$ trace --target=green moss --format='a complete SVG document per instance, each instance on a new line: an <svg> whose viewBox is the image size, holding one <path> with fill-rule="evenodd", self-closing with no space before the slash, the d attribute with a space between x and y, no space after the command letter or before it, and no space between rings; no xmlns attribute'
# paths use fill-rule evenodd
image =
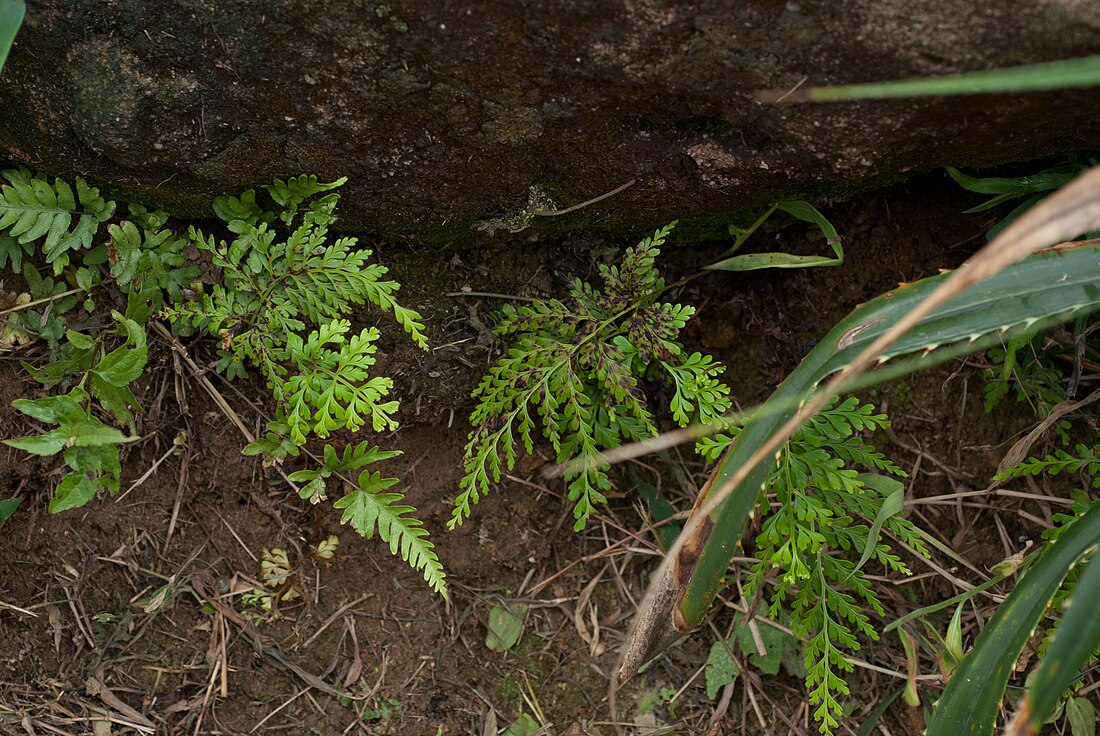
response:
<svg viewBox="0 0 1100 736"><path fill-rule="evenodd" d="M129 184L102 185L106 195L110 198L123 203L137 203L152 208L159 208L180 219L189 220L213 217L212 202L216 194L208 192L199 192L174 189L157 185Z"/></svg>

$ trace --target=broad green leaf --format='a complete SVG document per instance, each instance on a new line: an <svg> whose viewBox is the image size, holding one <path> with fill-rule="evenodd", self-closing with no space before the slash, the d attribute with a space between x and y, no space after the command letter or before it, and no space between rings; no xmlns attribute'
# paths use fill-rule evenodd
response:
<svg viewBox="0 0 1100 736"><path fill-rule="evenodd" d="M66 447L70 438L68 434L59 429L55 429L39 435L3 440L6 445L20 449L32 454L43 456L48 456L56 454Z"/></svg>
<svg viewBox="0 0 1100 736"><path fill-rule="evenodd" d="M25 13L25 2L21 0L0 0L0 69L2 69L5 63L16 36L23 21Z"/></svg>
<svg viewBox="0 0 1100 736"><path fill-rule="evenodd" d="M649 507L654 524L665 521L675 514L675 509L657 487L649 483L638 483L636 490ZM681 525L677 523L665 523L656 528L665 549L669 548L674 542L681 530Z"/></svg>
<svg viewBox="0 0 1100 736"><path fill-rule="evenodd" d="M759 653L751 627L747 624L740 624L734 630L743 655L748 658L748 662L762 673L773 675L777 675L782 664L791 675L805 677L805 670L800 643L795 637L771 625L760 623L756 628L765 650L764 656Z"/></svg>
<svg viewBox="0 0 1100 736"><path fill-rule="evenodd" d="M140 437L126 435L117 429L104 424L93 418L75 422L65 425L62 429L66 430L72 445L78 447L91 447L135 441Z"/></svg>
<svg viewBox="0 0 1100 736"><path fill-rule="evenodd" d="M49 504L49 513L57 513L86 505L95 495L96 485L84 471L74 471L67 474L58 485Z"/></svg>
<svg viewBox="0 0 1100 736"><path fill-rule="evenodd" d="M103 380L112 385L119 388L126 387L140 376L147 362L147 349L145 345L135 348L124 345L108 353L96 366L94 370Z"/></svg>
<svg viewBox="0 0 1100 736"><path fill-rule="evenodd" d="M312 504L316 504L325 499L326 495L326 483L324 477L314 477L299 489L299 497L308 501Z"/></svg>
<svg viewBox="0 0 1100 736"><path fill-rule="evenodd" d="M120 424L130 425L134 419L129 407L134 407L140 410L140 406L132 392L127 386L118 387L107 381L99 372L95 371L91 374L91 381L92 391L102 408L110 412Z"/></svg>
<svg viewBox="0 0 1100 736"><path fill-rule="evenodd" d="M539 723L531 716L525 713L521 713L519 717L504 730L500 736L534 736L540 729Z"/></svg>
<svg viewBox="0 0 1100 736"><path fill-rule="evenodd" d="M1092 702L1083 697L1074 697L1067 700L1065 706L1066 718L1069 725L1071 736L1096 736L1097 720L1096 710Z"/></svg>
<svg viewBox="0 0 1100 736"><path fill-rule="evenodd" d="M732 683L741 673L740 668L730 655L729 647L731 642L724 642L717 639L712 645L705 666L706 691L708 699L714 700L722 688Z"/></svg>
<svg viewBox="0 0 1100 736"><path fill-rule="evenodd" d="M501 652L507 651L516 645L522 636L525 619L528 607L523 604L501 602L494 606L489 613L485 645L491 650Z"/></svg>
<svg viewBox="0 0 1100 736"><path fill-rule="evenodd" d="M976 193L1015 196L1051 191L1067 183L1078 174L1078 170L1049 169L1032 175L1008 178L992 177L979 178L970 176L953 167L946 167L947 173L963 188ZM981 209L989 209L983 205Z"/></svg>
<svg viewBox="0 0 1100 736"><path fill-rule="evenodd" d="M58 423L63 421L76 419L85 416L85 412L78 402L69 395L58 395L35 400L23 399L17 399L12 402L13 407L23 413L39 421L49 423Z"/></svg>
<svg viewBox="0 0 1100 736"><path fill-rule="evenodd" d="M308 482L318 478L321 476L321 471L310 469L305 469L290 473L287 477L291 482L300 483Z"/></svg>
<svg viewBox="0 0 1100 736"><path fill-rule="evenodd" d="M75 347L79 349L90 349L94 347L95 343L93 339L87 335L73 330L68 330L66 333L66 339Z"/></svg>
<svg viewBox="0 0 1100 736"><path fill-rule="evenodd" d="M0 524L12 516L21 502L22 498L12 498L0 500Z"/></svg>

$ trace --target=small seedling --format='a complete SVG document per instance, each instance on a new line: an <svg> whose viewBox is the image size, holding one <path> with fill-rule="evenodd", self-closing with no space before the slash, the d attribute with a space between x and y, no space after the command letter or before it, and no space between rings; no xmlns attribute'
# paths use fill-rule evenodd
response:
<svg viewBox="0 0 1100 736"><path fill-rule="evenodd" d="M331 535L319 543L316 548L314 554L315 559L326 563L331 562L339 546L340 541L338 536Z"/></svg>

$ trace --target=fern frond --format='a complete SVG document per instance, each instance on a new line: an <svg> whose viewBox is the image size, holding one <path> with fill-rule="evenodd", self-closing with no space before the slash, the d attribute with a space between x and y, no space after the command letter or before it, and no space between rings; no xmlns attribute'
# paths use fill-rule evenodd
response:
<svg viewBox="0 0 1100 736"><path fill-rule="evenodd" d="M214 214L227 223L235 221L242 221L253 227L263 222L269 223L273 218L270 213L266 213L262 207L256 202L256 189L249 189L237 197L232 196L216 197L213 201Z"/></svg>
<svg viewBox="0 0 1100 736"><path fill-rule="evenodd" d="M518 438L530 454L536 415L558 462L575 461L580 469L568 473L565 479L578 531L583 527L611 488L603 453L628 441L640 440L657 433L656 423L647 404L642 381L662 378L674 385L673 418L678 424L713 420L730 408L728 389L715 378L724 368L710 357L695 353L685 357L675 337L694 313L694 308L657 302L666 285L654 265L660 246L671 229L672 223L627 251L619 265L600 266L605 289L599 290L578 279L573 282L569 301L537 300L526 306L505 306L494 334L512 337L512 344L471 394L479 402L469 418L473 428L466 449L463 476L449 526L460 525L472 507L516 460Z"/></svg>
<svg viewBox="0 0 1100 736"><path fill-rule="evenodd" d="M68 251L89 248L100 223L110 218L115 209L115 203L100 198L98 189L88 186L81 177L76 178L76 195L65 180L57 178L52 186L44 179L34 177L25 169L3 171L3 176L9 183L0 187L0 230L5 230L22 244L44 239L43 250L47 262L53 265L54 274L58 275L70 262Z"/></svg>
<svg viewBox="0 0 1100 736"><path fill-rule="evenodd" d="M398 503L404 500L403 494L382 492L399 482L394 478L382 478L379 472L363 471L358 478L358 487L334 503L334 507L343 511L340 523L349 524L360 534L368 539L373 537L376 529L380 538L389 544L391 554L397 555L416 570L421 571L426 582L443 597L447 597L445 574L422 522L405 514L415 513L415 508Z"/></svg>
<svg viewBox="0 0 1100 736"><path fill-rule="evenodd" d="M146 286L155 286L167 293L171 301L180 301L181 288L202 272L198 266L183 266L186 260L182 252L187 243L169 230L140 230L133 222L125 221L118 225L108 225L108 231L112 239L108 247L111 274L119 286L126 290L140 290Z"/></svg>
<svg viewBox="0 0 1100 736"><path fill-rule="evenodd" d="M354 432L359 430L369 418L375 431L396 429L397 423L392 416L400 406L398 401L382 401L392 387L392 379L385 377L371 377L367 369L374 364L375 342L380 335L375 328L368 328L350 339L344 338L350 327L348 320L333 320L312 333L304 340L292 333L287 339L287 348L290 360L297 366L299 372L280 382L276 380L274 394L294 441L302 445L310 432L324 439L333 431L342 427Z"/></svg>
<svg viewBox="0 0 1100 736"><path fill-rule="evenodd" d="M1042 459L1033 457L1028 458L1017 465L1004 471L996 476L997 480L1045 474L1056 475L1065 472L1087 472L1092 478L1092 485L1096 487L1100 486L1100 446L1089 447L1083 444L1077 444L1074 455L1060 449Z"/></svg>
<svg viewBox="0 0 1100 736"><path fill-rule="evenodd" d="M315 175L303 175L296 177L291 177L284 181L276 178L272 184L262 187L267 191L274 201L284 208L284 212L280 214L280 218L287 226L291 224L299 206L307 199L319 193L335 189L346 183L348 177L342 177L331 183L321 183ZM336 200L330 200L334 205Z"/></svg>

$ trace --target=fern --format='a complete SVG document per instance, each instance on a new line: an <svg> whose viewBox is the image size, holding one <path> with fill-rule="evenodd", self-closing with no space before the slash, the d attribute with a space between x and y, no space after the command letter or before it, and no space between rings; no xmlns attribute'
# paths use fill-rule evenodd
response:
<svg viewBox="0 0 1100 736"><path fill-rule="evenodd" d="M76 177L76 194L66 181L56 178L51 186L45 179L32 176L26 168L1 172L8 183L0 187L0 230L4 230L22 246L39 240L47 263L52 264L55 275L59 275L70 262L69 251L90 249L99 224L110 218L114 211L114 203L103 199L96 188L90 187L80 178ZM16 269L18 257L10 245L4 250Z"/></svg>
<svg viewBox="0 0 1100 736"><path fill-rule="evenodd" d="M775 619L789 606L792 631L808 641L805 650L806 686L821 733L833 733L850 689L843 676L853 670L845 655L860 648L859 637L879 638L864 608L883 614L881 603L862 572L863 563L873 559L889 571L909 575L908 566L879 538L878 529L883 528L923 555L928 551L913 524L884 508L890 495L903 493L903 486L887 477L907 475L860 436L861 432L889 427L888 418L852 396L838 404L834 402L803 426L780 454L757 508L763 522L755 541L757 562L753 565L744 591L747 598L766 587L765 575L776 574L769 596L770 614ZM708 458L718 458L737 434L737 429L700 441L697 449ZM888 474L884 476L859 473L859 467Z"/></svg>
<svg viewBox="0 0 1100 736"><path fill-rule="evenodd" d="M324 183L305 175L262 187L282 210L277 216L258 204L256 190L215 201L214 210L236 237L227 244L192 227L188 239L221 270L222 280L193 301L171 304L162 313L176 324L215 335L222 342L217 368L229 377L244 376L246 363L258 368L275 400L276 414L265 435L245 448L246 455L265 454L274 460L296 455L311 435L324 439L339 428L356 432L368 424L376 431L396 430L399 402L388 398L394 382L386 376L372 376L379 330L370 327L352 335L346 317L356 305L372 303L391 313L419 347L428 349L420 314L396 303L397 282L384 280L386 267L369 261L372 251L358 248L355 237L328 238L339 196L333 191L347 180ZM443 571L421 522L409 515L416 510L400 503L402 495L385 491L398 481L363 470L355 489L333 504L343 511L341 520L368 539L376 534L425 578L436 591L446 595ZM300 495L315 504L325 497L325 479L399 453L379 451L364 444L340 457L327 445L322 466L290 474L292 482L305 482Z"/></svg>
<svg viewBox="0 0 1100 736"><path fill-rule="evenodd" d="M222 269L222 281L196 301L177 304L163 310L168 319L196 327L223 340L218 368L231 377L243 375L246 362L258 366L279 406L278 422L285 423L295 444L304 443L309 432L323 438L340 426L356 432L368 415L376 431L397 427L391 417L398 402L381 402L393 385L389 378L371 378L366 370L372 363L377 330L366 331L348 340L344 336L350 324L340 319L355 306L370 302L390 311L421 348L428 348L419 314L397 304L393 296L399 288L397 282L380 280L388 270L382 265L368 262L371 250L354 250L356 239L348 237L329 242L327 226L338 198L334 192L299 209L308 196L337 187L345 180L320 185L314 177L300 177L266 187L276 201L303 219L282 241L256 204L254 189L236 199L218 200L215 210L223 217L248 217L229 220L229 229L238 236L230 243L220 243L192 228L190 238L199 249L210 253L214 265ZM311 323L320 328L304 338L299 334ZM293 223L294 217L279 219Z"/></svg>
<svg viewBox="0 0 1100 736"><path fill-rule="evenodd" d="M1092 478L1091 485L1100 488L1100 446L1089 447L1083 444L1078 444L1075 449L1076 454L1072 455L1060 449L1042 459L1031 457L997 475L996 480L1040 475L1045 473L1052 476L1067 472L1075 473L1085 472Z"/></svg>
<svg viewBox="0 0 1100 736"><path fill-rule="evenodd" d="M577 529L582 529L611 486L601 452L657 433L657 426L647 404L643 381L659 379L675 389L670 403L674 421L682 425L695 421L710 422L729 409L728 388L716 378L725 368L711 358L698 353L686 354L675 338L694 313L694 308L658 301L666 286L653 263L674 222L627 251L620 266L601 266L602 290L576 279L568 301L536 301L520 308L506 307L495 334L513 339L507 352L480 381L472 396L479 401L469 420L473 426L465 451L464 472L449 525L452 529L470 515L472 506L514 466L520 449L533 453L537 422L559 461L580 460L581 469L568 471L565 478Z"/></svg>
<svg viewBox="0 0 1100 736"><path fill-rule="evenodd" d="M347 313L368 301L390 312L421 348L428 348L419 314L396 303L397 282L382 280L388 269L370 261L371 251L356 248L355 238L328 239L338 197L332 190L345 182L320 183L315 176L294 177L263 188L283 211L277 216L258 203L255 190L215 201L214 208L236 238L220 243L193 228L183 238L167 227L169 215L130 204L129 218L107 225L109 240L93 242L99 225L112 217L116 206L78 178L75 190L60 178L51 183L24 170L2 172L8 184L0 187L0 265L21 271L30 292L17 296L20 305L40 299L43 308L25 308L10 316L1 333L8 344L42 338L50 346L51 362L26 368L44 385L77 384L68 393L34 401L18 400L15 408L54 428L6 443L38 455L61 455L69 470L53 493L51 512L83 506L100 490L118 492L120 474L119 445L131 440L138 403L131 389L148 360L144 323L160 310L181 330L197 329L221 339L219 369L231 376L244 374L245 362L258 366L276 400L277 411L264 436L245 449L245 454L266 454L273 460L297 455L309 436L326 437L338 427L356 431L368 423L377 431L395 429L398 402L388 399L392 379L370 376L379 332L373 327L351 335ZM363 472L356 489L337 502L344 520L367 538L376 534L445 596L445 577L427 532L398 494L385 491L398 481ZM398 454L364 445L339 457L327 446L321 468L293 474L307 482L301 493L315 502L324 495L324 478ZM127 298L126 315L113 313L119 327L107 330L97 323L94 292L113 283ZM205 293L194 294L202 270L184 255L190 246L207 253L224 278ZM97 418L108 415L131 430L128 435ZM43 275L33 261L44 261L50 268ZM275 228L289 227L285 240ZM80 330L69 324L77 313Z"/></svg>
<svg viewBox="0 0 1100 736"><path fill-rule="evenodd" d="M187 265L184 253L187 241L176 236L171 230L161 229L166 218L161 212L148 213L143 207L131 206L131 214L142 222L143 228L130 221L109 225L108 231L112 239L107 246L111 274L120 288L128 292L155 289L158 296L162 291L172 302L181 301L183 290L190 281L201 274L201 269L194 265Z"/></svg>
<svg viewBox="0 0 1100 736"><path fill-rule="evenodd" d="M288 355L299 371L284 382L276 381L273 391L276 400L281 406L280 414L286 418L291 437L298 444L304 443L309 432L324 438L340 426L357 432L369 418L374 431L396 430L397 422L391 417L398 408L398 401L380 402L392 389L392 380L386 377L369 377L367 369L374 364L375 341L379 335L375 328L364 329L360 334L349 339L344 338L351 325L347 320L334 320L309 335L305 340L294 334L288 335Z"/></svg>
<svg viewBox="0 0 1100 736"><path fill-rule="evenodd" d="M380 538L389 543L391 554L398 555L415 569L422 572L424 578L435 591L446 597L445 574L421 521L406 515L416 511L413 507L399 503L405 499L401 494L384 492L398 482L395 478L382 478L379 472L363 471L359 475L354 489L334 503L335 508L343 510L341 522L350 525L365 538L372 538L376 530ZM400 451L382 451L364 442L346 448L341 456L330 446L325 446L323 463L319 469L298 471L289 476L292 481L305 483L299 492L301 497L315 504L326 498L326 480L332 476L356 470L375 462L400 455Z"/></svg>

